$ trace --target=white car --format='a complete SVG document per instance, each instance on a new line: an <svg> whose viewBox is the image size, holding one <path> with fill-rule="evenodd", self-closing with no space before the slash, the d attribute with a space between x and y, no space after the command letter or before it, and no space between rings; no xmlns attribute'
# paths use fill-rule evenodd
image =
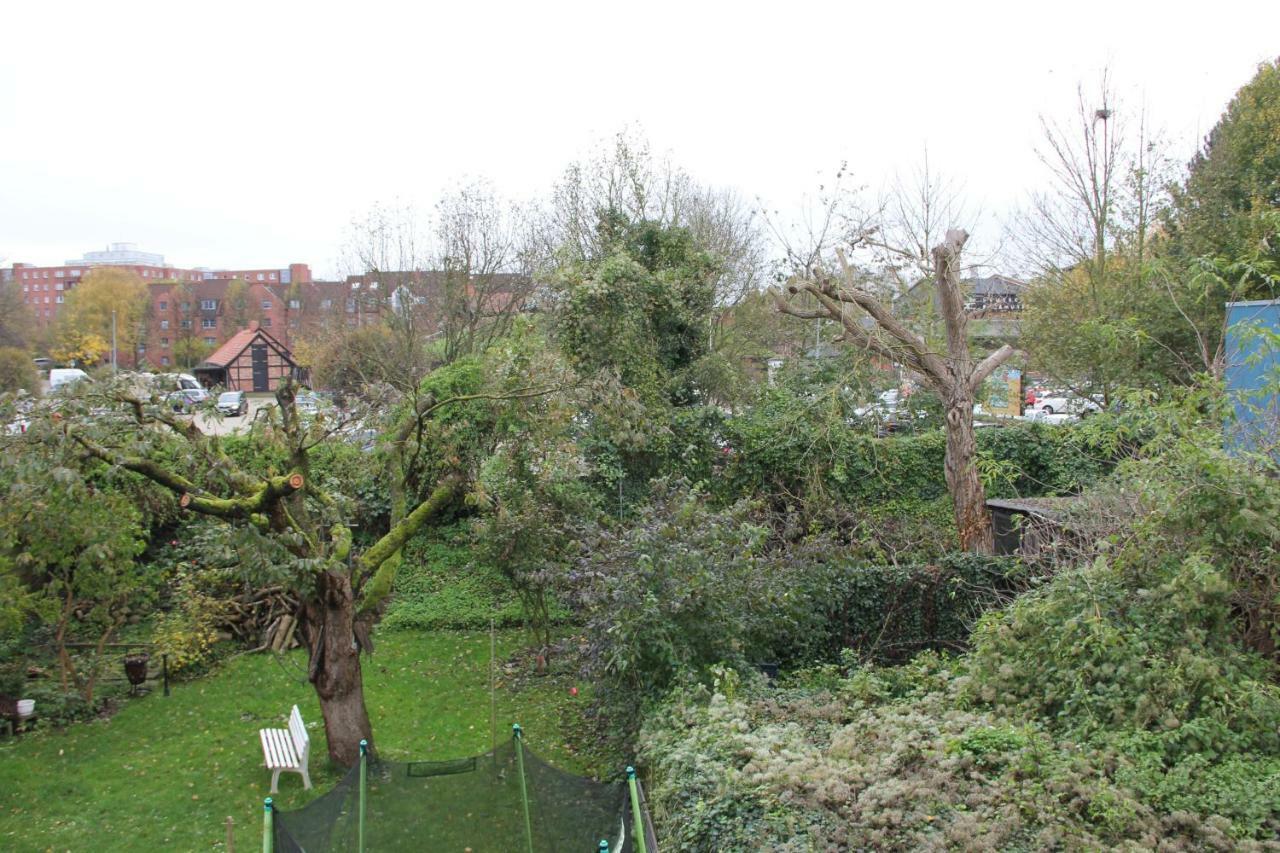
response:
<svg viewBox="0 0 1280 853"><path fill-rule="evenodd" d="M900 401L900 392L895 388L879 393L876 403L868 404L859 407L854 410L854 415L859 418L874 417L881 420L889 418L896 414Z"/></svg>
<svg viewBox="0 0 1280 853"><path fill-rule="evenodd" d="M1033 411L1033 416L1074 415L1080 417L1084 417L1101 411L1101 406L1095 401L1089 398L1070 394L1050 394L1038 399Z"/></svg>

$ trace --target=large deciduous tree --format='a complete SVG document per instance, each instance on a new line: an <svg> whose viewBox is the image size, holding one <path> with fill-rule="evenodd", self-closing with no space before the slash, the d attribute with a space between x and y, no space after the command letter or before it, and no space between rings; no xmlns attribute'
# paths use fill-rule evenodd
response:
<svg viewBox="0 0 1280 853"><path fill-rule="evenodd" d="M1280 240L1276 240L1265 215L1280 210L1280 60L1263 63L1252 80L1237 92L1219 121L1210 132L1202 148L1191 161L1185 183L1174 191L1174 205L1167 219L1173 251L1186 258L1203 257L1235 259L1252 256L1261 242L1267 244L1264 256L1273 267L1280 266ZM1245 298L1267 298L1275 295L1260 275L1254 282L1254 289L1241 295Z"/></svg>
<svg viewBox="0 0 1280 853"><path fill-rule="evenodd" d="M132 365L138 344L145 340L145 324L149 304L147 286L141 277L131 271L105 267L91 270L76 287L67 294L65 303L58 314L54 335L56 343L55 354L66 360L76 360L92 363L108 358L112 336L112 319L115 315L115 338L121 361Z"/></svg>
<svg viewBox="0 0 1280 853"><path fill-rule="evenodd" d="M461 496L465 487L463 472L444 470L423 490L426 496L407 508L384 535L363 551L356 549L338 497L326 491L310 475L310 452L346 426L341 420L300 420L295 407L295 387L286 381L276 393L278 408L254 436L286 461L282 468L255 468L230 457L215 437L204 435L191 420L176 417L157 401L144 399L120 384L86 392L84 417L59 417L53 430L31 432L29 440L45 439L117 468L136 473L173 493L185 510L225 521L241 538L245 554L257 547L274 571L286 573L303 603L303 622L309 646L309 677L319 699L332 760L348 766L358 761L360 740L374 741L363 693L360 652L371 649L369 633L381 602L389 594L398 560L393 560L407 539ZM90 407L114 402L130 413L130 423L86 416ZM413 413L417 423L447 409L453 400L435 400Z"/></svg>
<svg viewBox="0 0 1280 853"><path fill-rule="evenodd" d="M959 278L961 253L969 235L961 229L951 229L943 242L932 248L933 280L946 333L946 354L937 352L922 336L910 329L882 302L862 287L856 274L839 252L841 274L831 275L818 270L789 284L790 300L775 289L778 310L802 319L835 321L842 330L843 341L889 363L901 363L917 374L940 398L945 416L945 480L954 505L954 515L962 548L979 553L992 553L994 546L990 516L985 505L985 492L976 463L977 452L973 422L973 406L978 389L988 376L1015 353L1007 344L975 363L969 347L967 318ZM806 296L810 304L801 303Z"/></svg>

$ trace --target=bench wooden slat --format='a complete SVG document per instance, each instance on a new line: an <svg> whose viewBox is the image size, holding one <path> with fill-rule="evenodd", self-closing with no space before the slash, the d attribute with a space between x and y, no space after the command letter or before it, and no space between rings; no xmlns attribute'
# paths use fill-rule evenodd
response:
<svg viewBox="0 0 1280 853"><path fill-rule="evenodd" d="M273 766L277 766L285 768L295 768L299 766L298 757L293 748L288 733L283 730L266 730L272 753Z"/></svg>
<svg viewBox="0 0 1280 853"><path fill-rule="evenodd" d="M292 708L287 729L260 729L259 733L266 767L273 772L271 793L276 793L279 774L282 769L297 772L303 776L305 789L311 788L308 771L310 738L297 705Z"/></svg>

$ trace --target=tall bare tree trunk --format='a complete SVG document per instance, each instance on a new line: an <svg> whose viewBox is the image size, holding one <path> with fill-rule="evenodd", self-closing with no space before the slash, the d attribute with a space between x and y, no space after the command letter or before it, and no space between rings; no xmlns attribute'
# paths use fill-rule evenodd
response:
<svg viewBox="0 0 1280 853"><path fill-rule="evenodd" d="M964 550L987 555L994 553L994 535L991 519L985 504L985 491L976 464L977 452L972 412L973 398L962 395L948 402L945 412L946 424L945 478L949 492L952 497L960 547Z"/></svg>
<svg viewBox="0 0 1280 853"><path fill-rule="evenodd" d="M307 620L309 625L311 654L309 676L320 702L331 760L348 768L359 761L359 745L361 738L367 741L373 751L373 735L363 695L360 648L355 629L355 603L349 578L334 572L319 575L317 595L307 602Z"/></svg>

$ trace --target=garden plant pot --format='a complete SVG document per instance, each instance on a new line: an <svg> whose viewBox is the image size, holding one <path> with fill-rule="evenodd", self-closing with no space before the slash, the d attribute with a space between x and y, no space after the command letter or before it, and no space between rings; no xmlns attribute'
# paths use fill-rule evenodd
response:
<svg viewBox="0 0 1280 853"><path fill-rule="evenodd" d="M139 654L129 655L124 658L124 666L126 675L130 684L135 688L144 683L146 679L149 659L149 654L143 653Z"/></svg>

